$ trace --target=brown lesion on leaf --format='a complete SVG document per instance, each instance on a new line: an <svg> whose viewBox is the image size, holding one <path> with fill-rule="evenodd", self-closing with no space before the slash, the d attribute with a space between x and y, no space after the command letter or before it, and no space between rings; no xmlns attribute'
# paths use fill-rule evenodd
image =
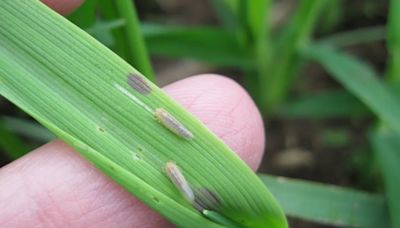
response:
<svg viewBox="0 0 400 228"><path fill-rule="evenodd" d="M130 74L128 77L127 82L130 86L130 87L141 94L149 94L151 91L152 90L150 86L146 80L142 77L136 74Z"/></svg>
<svg viewBox="0 0 400 228"><path fill-rule="evenodd" d="M216 211L220 208L221 204L221 200L217 193L207 188L203 187L195 187L191 186L189 182L186 179L184 175L174 161L170 161L165 164L164 169L167 175L176 188L181 194L195 209L201 213L205 210Z"/></svg>
<svg viewBox="0 0 400 228"><path fill-rule="evenodd" d="M97 131L101 133L105 133L105 129L103 128L98 126L97 129Z"/></svg>
<svg viewBox="0 0 400 228"><path fill-rule="evenodd" d="M195 199L193 203L192 204L194 208L201 212L205 210L217 211L221 205L221 200L219 196L214 192L209 189L205 188L196 188L195 190L194 188Z"/></svg>
<svg viewBox="0 0 400 228"><path fill-rule="evenodd" d="M156 120L169 130L179 136L186 139L190 139L193 138L193 134L180 122L167 111L165 109L161 108L157 108L154 113Z"/></svg>

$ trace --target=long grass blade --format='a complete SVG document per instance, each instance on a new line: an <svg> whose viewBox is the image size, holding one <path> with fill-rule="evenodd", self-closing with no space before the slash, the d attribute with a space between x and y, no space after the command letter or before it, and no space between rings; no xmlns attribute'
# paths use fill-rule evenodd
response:
<svg viewBox="0 0 400 228"><path fill-rule="evenodd" d="M116 1L113 1L119 14L125 21L125 26L124 30L126 38L126 45L131 51L129 52L128 61L144 75L152 81L154 81L154 74L149 57L145 43L142 33L140 29L140 25L135 6L132 0L120 0Z"/></svg>
<svg viewBox="0 0 400 228"><path fill-rule="evenodd" d="M400 0L392 0L390 1L388 21L387 42L388 50L390 55L387 76L389 80L399 82L400 80L400 12Z"/></svg>
<svg viewBox="0 0 400 228"><path fill-rule="evenodd" d="M400 135L399 131L395 132L392 130L394 126L386 126L385 123L380 123L380 127L375 130L371 137L375 154L381 166L390 213L392 226L396 228L400 227L400 199L399 195L400 187L400 178L397 176L400 171ZM400 0L391 0L389 9L387 43L389 54L389 62L386 74L386 79L392 84L399 84L400 80L400 17L399 13L400 7ZM400 95L399 90L397 90L396 93L399 99Z"/></svg>
<svg viewBox="0 0 400 228"><path fill-rule="evenodd" d="M8 0L0 1L0 93L25 111L65 141L104 172L149 206L179 226L190 227L220 227L184 198L166 174L165 165L172 161L179 167L190 187L194 189L204 189L217 197L219 203L212 208L205 208L244 226L251 227L288 227L283 213L274 199L265 186L244 162L239 159L232 151L198 121L158 88L120 58L87 34L36 0L27 2Z"/></svg>
<svg viewBox="0 0 400 228"><path fill-rule="evenodd" d="M333 90L329 91L326 91L314 94L308 94L289 101L283 104L273 113L274 115L286 118L309 118L314 119L337 118L346 118L350 117L357 118L368 116L370 113L369 109L352 94L344 90Z"/></svg>
<svg viewBox="0 0 400 228"><path fill-rule="evenodd" d="M394 132L386 127L383 126L374 131L374 132L371 136L371 140L374 148L374 152L376 157L380 164L380 165L384 179L386 193L389 210L391 217L392 227L396 228L400 226L400 194L399 196L400 188L400 180L399 176L400 170L400 135Z"/></svg>
<svg viewBox="0 0 400 228"><path fill-rule="evenodd" d="M145 39L150 54L157 56L163 57L185 59L192 59L218 66L238 67L245 68L251 68L254 64L250 58L249 54L242 51L239 47L232 32L222 30L216 27L196 26L187 27L166 25L150 23L142 23L141 30ZM85 30L104 44L114 47L119 46L124 39L116 39L119 36L114 33L126 24L123 19L119 19L108 21L99 21L92 27ZM115 39L112 45L108 42L105 42L100 35L104 36L104 32L107 34L111 32L114 34ZM118 55L120 53L117 47Z"/></svg>
<svg viewBox="0 0 400 228"><path fill-rule="evenodd" d="M17 118L13 117L4 116L0 118L0 121L3 121L4 125L7 129L15 134L28 138L32 140L35 140L41 143L45 143L55 139L55 136L47 129L34 121ZM29 151L24 151L27 152Z"/></svg>
<svg viewBox="0 0 400 228"><path fill-rule="evenodd" d="M301 47L305 46L311 38L313 31L317 24L317 20L325 5L329 1L325 0L303 0L299 2L299 6L290 23L282 33L282 34L276 45L273 56L270 63L266 63L271 70L260 78L260 85L262 86L261 95L262 100L260 105L267 111L273 110L281 101L285 100L286 96L289 91L289 86L293 80L295 73L298 69L301 63L298 53Z"/></svg>
<svg viewBox="0 0 400 228"><path fill-rule="evenodd" d="M96 23L92 26L89 28L85 29L85 30L100 42L108 47L113 48L118 45L117 44L118 40L115 39L114 32L117 30L121 30L125 25L125 20L121 19L112 20L108 21L104 21L103 19L98 19ZM121 55L121 57L125 57L125 55ZM118 54L122 54L119 51Z"/></svg>
<svg viewBox="0 0 400 228"><path fill-rule="evenodd" d="M233 34L214 27L188 27L166 26L154 24L143 24L142 29L151 54L161 56L179 58L190 58L206 62L214 65L248 67L252 65L251 59L246 54L242 52L233 36Z"/></svg>
<svg viewBox="0 0 400 228"><path fill-rule="evenodd" d="M126 37L125 35L124 28L116 28L111 31L112 35L113 41L111 48L111 49L121 57L127 61L128 61L128 56L130 56L129 52L132 51L127 45ZM99 2L99 10L100 18L103 20L107 21L111 21L122 20L125 25L125 20L120 17L116 8L114 1L102 0L98 0Z"/></svg>
<svg viewBox="0 0 400 228"><path fill-rule="evenodd" d="M351 189L312 182L281 177L265 175L260 175L261 178L274 194L283 207L285 212L290 216L319 223L323 223L336 226L351 227L388 227L388 213L386 209L385 199L381 196Z"/></svg>
<svg viewBox="0 0 400 228"><path fill-rule="evenodd" d="M369 27L356 29L335 34L331 36L321 39L317 44L330 45L337 48L342 48L356 45L360 45L370 43L384 41L386 38L386 26L372 26L374 27Z"/></svg>
<svg viewBox="0 0 400 228"><path fill-rule="evenodd" d="M271 10L272 1L268 0L258 0L250 1L242 0L241 14L242 28L240 29L242 33L244 50L248 52L252 53L252 58L255 63L255 69L247 69L245 80L246 86L251 93L256 102L264 109L262 99L258 99L262 96L262 92L266 86L262 83L261 84L259 79L269 74L270 66L266 63L269 63L272 52L271 49L271 37L270 33L271 31L269 21Z"/></svg>
<svg viewBox="0 0 400 228"><path fill-rule="evenodd" d="M330 75L338 81L348 90L361 100L366 106L386 123L393 127L396 131L400 133L400 103L398 98L383 82L379 80L378 75L369 66L355 58L325 46L310 45L310 46L304 49L303 54L307 57L323 65Z"/></svg>
<svg viewBox="0 0 400 228"><path fill-rule="evenodd" d="M223 25L229 30L234 30L234 29L237 25L238 22L236 17L234 13L231 8L227 7L227 6L224 0L209 0L210 3L216 13L218 18Z"/></svg>

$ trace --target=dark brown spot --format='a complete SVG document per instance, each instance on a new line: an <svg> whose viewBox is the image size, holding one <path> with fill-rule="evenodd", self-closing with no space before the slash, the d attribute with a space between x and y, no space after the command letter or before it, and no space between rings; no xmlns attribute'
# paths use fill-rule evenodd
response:
<svg viewBox="0 0 400 228"><path fill-rule="evenodd" d="M221 203L221 201L217 194L206 188L198 188L196 189L195 190L195 200L193 203L193 205L197 210L202 211L206 209L207 210L216 210L220 207Z"/></svg>
<svg viewBox="0 0 400 228"><path fill-rule="evenodd" d="M132 74L128 76L128 80L127 81L128 83L133 89L142 94L147 94L151 92L151 88L144 78L140 76L135 74Z"/></svg>

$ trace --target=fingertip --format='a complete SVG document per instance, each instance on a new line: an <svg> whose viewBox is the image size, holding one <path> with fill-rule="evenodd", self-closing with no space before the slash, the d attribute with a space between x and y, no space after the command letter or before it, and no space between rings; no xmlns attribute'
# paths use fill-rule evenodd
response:
<svg viewBox="0 0 400 228"><path fill-rule="evenodd" d="M62 15L67 15L69 14L81 5L84 1L85 0L42 0L42 2L48 6Z"/></svg>
<svg viewBox="0 0 400 228"><path fill-rule="evenodd" d="M0 227L25 227L29 224L34 224L41 227L62 227L66 225L77 227L90 227L94 224L100 227L130 227L134 224L139 227L170 227L170 223L158 215L155 211L151 210L125 190L95 168L66 144L57 140L44 145L5 167L0 174L0 202L9 206L0 210Z"/></svg>

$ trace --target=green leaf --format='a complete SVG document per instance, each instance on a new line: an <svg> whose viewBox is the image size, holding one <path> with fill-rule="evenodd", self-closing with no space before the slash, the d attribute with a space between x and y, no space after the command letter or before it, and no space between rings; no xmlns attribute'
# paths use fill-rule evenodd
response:
<svg viewBox="0 0 400 228"><path fill-rule="evenodd" d="M271 4L271 0L254 0L250 1L244 0L246 8L245 6L246 14L245 12L246 19L246 23L253 39L256 40L261 38L265 38L267 33L269 32L269 28L268 17L270 12Z"/></svg>
<svg viewBox="0 0 400 228"><path fill-rule="evenodd" d="M97 38L98 40L114 49L120 56L135 67L149 79L153 81L155 80L153 71L147 49L142 32L140 28L140 24L134 3L130 0L109 1L107 0L96 0L99 2L98 7L101 15L95 24L89 28L89 32ZM104 29L113 29L113 31L101 32ZM95 32L99 30L100 32Z"/></svg>
<svg viewBox="0 0 400 228"><path fill-rule="evenodd" d="M349 91L361 100L367 107L384 121L400 133L400 103L398 97L389 90L383 82L379 80L378 76L373 69L366 64L355 58L346 54L337 51L325 46L311 45L303 50L303 54L307 57L323 65L327 71Z"/></svg>
<svg viewBox="0 0 400 228"><path fill-rule="evenodd" d="M262 110L264 110L264 106L261 97L264 91L266 85L261 80L269 75L271 68L270 62L272 54L271 32L269 20L270 17L272 1L268 0L255 0L253 1L241 0L241 6L240 15L241 27L238 32L241 36L243 50L252 54L252 58L255 63L254 69L246 69L245 83L246 87L249 91L257 104L259 104Z"/></svg>
<svg viewBox="0 0 400 228"><path fill-rule="evenodd" d="M241 67L249 67L252 63L245 53L242 52L237 43L232 33L224 31L219 28L209 27L185 27L167 26L152 24L143 24L142 29L151 54L162 56L180 58L192 58L217 65Z"/></svg>
<svg viewBox="0 0 400 228"><path fill-rule="evenodd" d="M128 56L131 56L130 52L133 51L127 47L126 37L124 33L124 29L122 28L118 28L120 29L113 29L112 32L113 41L114 41L112 46L111 49L121 57L126 60L128 60ZM99 2L99 9L100 17L102 20L109 21L121 20L121 19L115 6L114 1L104 0L98 0ZM124 23L125 25L125 21L123 18Z"/></svg>
<svg viewBox="0 0 400 228"><path fill-rule="evenodd" d="M135 6L132 0L119 0L114 2L117 11L121 18L123 18L125 22L125 26L123 30L126 40L125 40L127 48L130 50L127 57L127 61L140 71L145 76L152 81L155 81L154 74L150 60L140 26L139 18L138 18Z"/></svg>
<svg viewBox="0 0 400 228"><path fill-rule="evenodd" d="M389 61L387 75L387 77L392 81L400 82L400 13L399 15L400 7L400 0L391 0L390 2L388 20L388 32L387 37L388 35L387 43L389 55L390 56Z"/></svg>
<svg viewBox="0 0 400 228"><path fill-rule="evenodd" d="M113 35L113 30L118 29L119 29L125 25L125 21L122 19L118 19L110 21L104 21L100 19L93 25L93 26L87 29L86 30L86 31L99 41L105 45L111 47L115 46L115 41Z"/></svg>
<svg viewBox="0 0 400 228"><path fill-rule="evenodd" d="M324 38L318 42L318 44L325 45L329 45L333 46L337 48L341 48L350 46L357 45L374 42L384 41L386 37L386 26L372 26L374 27L369 27L356 29L344 32L338 33L328 37Z"/></svg>
<svg viewBox="0 0 400 228"><path fill-rule="evenodd" d="M275 45L274 54L272 55L270 63L266 63L270 70L260 77L261 95L261 106L264 111L270 111L277 107L278 104L285 100L289 90L289 88L298 70L302 63L302 61L299 57L299 51L303 46L307 45L317 24L319 16L328 0L304 0L299 2L298 8L292 18L289 25L283 31Z"/></svg>
<svg viewBox="0 0 400 228"><path fill-rule="evenodd" d="M306 220L338 226L353 227L388 227L388 216L384 199L382 196L336 186L317 183L274 176L260 175L260 177L278 199L287 215Z"/></svg>
<svg viewBox="0 0 400 228"><path fill-rule="evenodd" d="M7 128L4 122L5 121L0 121L0 147L5 154L11 159L16 159L22 156L29 151L29 148L27 148L22 140L16 135Z"/></svg>
<svg viewBox="0 0 400 228"><path fill-rule="evenodd" d="M210 3L217 15L219 20L221 21L223 25L229 29L233 30L237 24L237 19L234 12L226 5L225 0L209 0Z"/></svg>
<svg viewBox="0 0 400 228"><path fill-rule="evenodd" d="M239 10L240 6L240 2L244 0L218 0L225 4L226 7L235 14L237 14Z"/></svg>
<svg viewBox="0 0 400 228"><path fill-rule="evenodd" d="M36 140L42 143L45 143L55 139L55 136L48 130L42 126L32 121L18 118L3 116L0 120L3 121L5 127L10 131L14 133L31 139ZM29 151L24 151L27 152Z"/></svg>
<svg viewBox="0 0 400 228"><path fill-rule="evenodd" d="M179 166L193 191L206 190L219 199L217 204L207 209L247 227L287 227L286 220L279 206L265 186L248 166L200 122L158 88L120 58L87 34L36 0L26 1L2 0L0 4L0 93L29 114L74 148L104 172L149 206L179 226L190 227L222 227L210 220L192 206L178 190L166 173L166 163L173 162ZM205 200L196 195L196 200ZM160 110L166 110L168 114Z"/></svg>
<svg viewBox="0 0 400 228"><path fill-rule="evenodd" d="M280 106L274 115L286 118L306 118L319 119L332 118L363 117L369 114L369 109L355 97L355 96L344 90L332 90L330 91L325 91L314 94L308 94L287 102Z"/></svg>
<svg viewBox="0 0 400 228"><path fill-rule="evenodd" d="M125 25L125 21L122 19L116 19L118 20L106 21L102 21L100 20L91 27L85 30L89 33L92 34L97 34L107 32L114 29L120 28Z"/></svg>
<svg viewBox="0 0 400 228"><path fill-rule="evenodd" d="M387 200L391 217L392 227L396 228L400 227L400 194L399 196L400 188L400 180L399 176L400 170L400 135L394 132L386 127L379 127L371 136L371 140L373 144L375 156L376 156L382 170L386 190Z"/></svg>

